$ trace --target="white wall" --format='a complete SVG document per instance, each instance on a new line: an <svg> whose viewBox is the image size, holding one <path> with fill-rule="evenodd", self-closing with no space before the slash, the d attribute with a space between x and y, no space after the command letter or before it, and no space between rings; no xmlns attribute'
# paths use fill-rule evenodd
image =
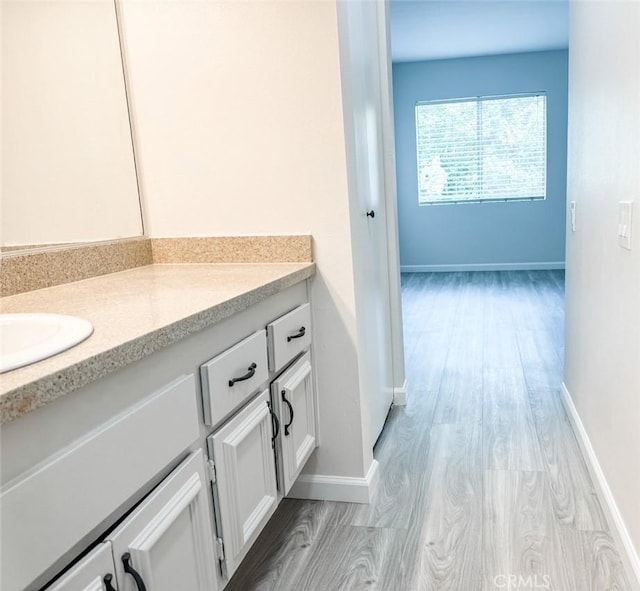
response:
<svg viewBox="0 0 640 591"><path fill-rule="evenodd" d="M595 2L572 2L569 58L569 143L568 198L577 202L577 232L567 230L566 383L636 549L640 550L640 218L640 38L640 2ZM617 202L635 200L633 250L619 248L617 238Z"/></svg>
<svg viewBox="0 0 640 591"><path fill-rule="evenodd" d="M318 274L313 283L315 353L319 374L321 445L306 470L320 474L363 477L372 462L372 451L363 445L354 285L336 11L336 3L305 0L286 2L125 2L121 8L147 229L151 236L274 234L312 233Z"/></svg>
<svg viewBox="0 0 640 591"><path fill-rule="evenodd" d="M108 0L50 1L2 0L2 196L0 216L0 245L17 245L102 240L142 235L142 228L114 3Z"/></svg>

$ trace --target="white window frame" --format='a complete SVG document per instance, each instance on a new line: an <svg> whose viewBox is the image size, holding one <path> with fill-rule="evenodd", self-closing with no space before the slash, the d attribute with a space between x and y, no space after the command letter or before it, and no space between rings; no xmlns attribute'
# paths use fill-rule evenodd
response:
<svg viewBox="0 0 640 591"><path fill-rule="evenodd" d="M546 201L547 196L548 142L548 104L546 90L534 92L470 97L423 101L415 102L414 119L416 138L416 160L417 172L416 176L418 205L422 206L480 203ZM419 107L442 104L463 103L467 102L482 103L489 101L501 99L517 99L529 97L544 97L544 122L543 126L544 140L544 163L542 184L544 188L542 195L507 197L477 197L466 199L422 199L420 185L421 164L420 160L419 143L418 111ZM482 130L478 127L475 135L480 136ZM479 147L482 142L478 141Z"/></svg>

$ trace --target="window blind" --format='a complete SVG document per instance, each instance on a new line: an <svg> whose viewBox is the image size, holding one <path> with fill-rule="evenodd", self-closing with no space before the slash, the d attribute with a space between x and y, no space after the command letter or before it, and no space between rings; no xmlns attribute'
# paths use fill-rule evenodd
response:
<svg viewBox="0 0 640 591"><path fill-rule="evenodd" d="M529 94L418 103L415 108L417 150L419 204L477 201L546 199L546 94Z"/></svg>

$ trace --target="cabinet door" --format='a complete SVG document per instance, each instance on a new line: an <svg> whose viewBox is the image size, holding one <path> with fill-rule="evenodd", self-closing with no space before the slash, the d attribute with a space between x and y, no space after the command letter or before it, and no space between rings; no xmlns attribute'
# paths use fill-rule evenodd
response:
<svg viewBox="0 0 640 591"><path fill-rule="evenodd" d="M46 591L117 591L117 585L115 577L115 569L112 556L111 544L107 542L101 544L73 567L59 579L46 589Z"/></svg>
<svg viewBox="0 0 640 591"><path fill-rule="evenodd" d="M227 577L231 576L277 507L277 490L274 455L272 444L272 425L269 403L269 394L267 389L208 439L209 449L215 463L216 483L216 515L221 524Z"/></svg>
<svg viewBox="0 0 640 591"><path fill-rule="evenodd" d="M316 430L315 399L310 355L308 351L288 370L272 383L272 394L274 403L279 411L281 456L284 494L287 494L316 446Z"/></svg>
<svg viewBox="0 0 640 591"><path fill-rule="evenodd" d="M217 587L213 541L212 520L208 505L208 481L205 476L202 450L198 450L191 455L154 490L114 532L108 536L112 544L117 579L120 591L138 591L144 585L148 591L215 591Z"/></svg>

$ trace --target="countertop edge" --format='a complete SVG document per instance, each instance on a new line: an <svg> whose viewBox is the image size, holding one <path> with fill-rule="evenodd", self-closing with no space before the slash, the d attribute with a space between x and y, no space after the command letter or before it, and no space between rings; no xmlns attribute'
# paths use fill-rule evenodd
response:
<svg viewBox="0 0 640 591"><path fill-rule="evenodd" d="M59 371L40 378L3 393L0 398L0 425L5 424L103 378L114 372L142 359L183 339L194 333L213 325L313 276L316 270L315 263L309 263L307 267L300 269L219 303L131 340L87 358Z"/></svg>

